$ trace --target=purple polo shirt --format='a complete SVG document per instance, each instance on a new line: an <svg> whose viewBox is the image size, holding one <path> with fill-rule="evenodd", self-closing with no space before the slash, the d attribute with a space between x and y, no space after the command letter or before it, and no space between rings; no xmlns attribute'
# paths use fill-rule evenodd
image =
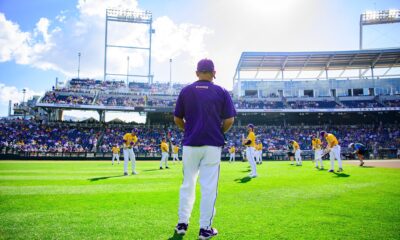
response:
<svg viewBox="0 0 400 240"><path fill-rule="evenodd" d="M236 112L229 94L225 89L206 80L199 80L189 85L182 89L178 97L174 114L176 117L185 119L185 128L183 142L183 146L224 146L224 138L222 130L222 120L236 116Z"/></svg>

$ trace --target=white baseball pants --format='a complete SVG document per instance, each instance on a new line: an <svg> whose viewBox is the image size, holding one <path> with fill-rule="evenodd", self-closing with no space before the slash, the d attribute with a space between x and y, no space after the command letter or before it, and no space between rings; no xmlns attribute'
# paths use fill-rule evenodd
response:
<svg viewBox="0 0 400 240"><path fill-rule="evenodd" d="M178 155L179 154L172 154L173 159L172 160L172 161L176 161L175 160L179 162L180 161Z"/></svg>
<svg viewBox="0 0 400 240"><path fill-rule="evenodd" d="M160 167L162 167L163 162L165 163L165 167L168 167L168 158L169 156L167 152L162 152L162 155L160 163Z"/></svg>
<svg viewBox="0 0 400 240"><path fill-rule="evenodd" d="M235 162L235 153L230 153L230 157L229 162L233 162L231 161Z"/></svg>
<svg viewBox="0 0 400 240"><path fill-rule="evenodd" d="M200 228L206 228L211 227L213 219L215 215L215 204L217 196L217 191L221 157L221 147L209 146L191 147L193 146L183 146L183 153L182 157L183 165L183 182L180 189L180 197L178 214L179 216L179 223L189 223L189 221L195 199L195 194L197 177L199 176L199 180L201 187L200 216Z"/></svg>
<svg viewBox="0 0 400 240"><path fill-rule="evenodd" d="M127 173L128 166L129 160L131 161L132 165L132 172L136 171L135 170L136 160L135 155L132 148L130 149L123 149L124 159L124 173Z"/></svg>
<svg viewBox="0 0 400 240"><path fill-rule="evenodd" d="M341 149L340 145L335 145L337 146L332 147L329 153L330 157L330 159L331 169L329 170L334 170L334 160L336 159L338 162L339 168L342 168L341 153Z"/></svg>
<svg viewBox="0 0 400 240"><path fill-rule="evenodd" d="M119 159L119 154L117 154L113 153L112 160L112 164L114 164L114 160L116 159L119 165L120 160Z"/></svg>
<svg viewBox="0 0 400 240"><path fill-rule="evenodd" d="M257 174L255 158L254 153L255 155L255 151L254 147L247 147L246 150L246 158L247 158L249 163L251 167L251 173L250 175L256 176Z"/></svg>
<svg viewBox="0 0 400 240"><path fill-rule="evenodd" d="M257 153L257 157L256 161L260 163L262 162L262 151L258 150Z"/></svg>
<svg viewBox="0 0 400 240"><path fill-rule="evenodd" d="M301 165L302 165L301 150L299 149L298 148L295 152L295 156L296 164Z"/></svg>
<svg viewBox="0 0 400 240"><path fill-rule="evenodd" d="M323 165L322 156L323 150L319 149L314 151L314 156L315 166L318 167L318 160L320 163L320 165L323 169Z"/></svg>

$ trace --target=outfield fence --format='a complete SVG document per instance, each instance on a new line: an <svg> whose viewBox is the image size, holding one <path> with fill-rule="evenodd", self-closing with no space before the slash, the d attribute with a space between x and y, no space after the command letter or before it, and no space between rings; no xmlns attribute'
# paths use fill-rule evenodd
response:
<svg viewBox="0 0 400 240"><path fill-rule="evenodd" d="M110 160L112 157L112 153L94 152L29 152L7 147L0 147L0 160L86 160ZM391 159L398 158L397 153L397 149L387 148L383 149L379 149L375 155L368 153L366 157L367 159L371 158L376 159ZM264 151L262 156L263 160L289 160L286 151ZM136 160L160 160L162 154L158 153L140 153L136 153ZM304 160L314 159L314 153L310 150L305 150L300 154ZM342 158L348 160L356 159L356 155L346 150L342 152ZM237 152L235 158L236 161L245 161L245 156L244 152ZM222 160L229 160L229 153L222 153ZM328 159L330 154L326 154L323 159ZM120 159L123 160L123 154L120 154ZM182 158L181 153L178 158Z"/></svg>

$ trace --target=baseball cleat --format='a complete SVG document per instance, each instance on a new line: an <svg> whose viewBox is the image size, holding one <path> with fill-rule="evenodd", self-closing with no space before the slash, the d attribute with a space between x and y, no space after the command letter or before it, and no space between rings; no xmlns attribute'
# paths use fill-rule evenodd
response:
<svg viewBox="0 0 400 240"><path fill-rule="evenodd" d="M161 170L164 168L160 167L160 171Z"/></svg>
<svg viewBox="0 0 400 240"><path fill-rule="evenodd" d="M218 233L217 229L214 228L206 229L201 228L199 232L199 238L200 240L204 240L209 239L217 235Z"/></svg>
<svg viewBox="0 0 400 240"><path fill-rule="evenodd" d="M364 162L362 162L361 161L360 166L363 166L364 164Z"/></svg>
<svg viewBox="0 0 400 240"><path fill-rule="evenodd" d="M327 172L335 172L333 171L335 170L331 169Z"/></svg>
<svg viewBox="0 0 400 240"><path fill-rule="evenodd" d="M337 172L343 172L343 169L341 168L339 168Z"/></svg>
<svg viewBox="0 0 400 240"><path fill-rule="evenodd" d="M166 169L169 169L168 165L167 167L166 165Z"/></svg>
<svg viewBox="0 0 400 240"><path fill-rule="evenodd" d="M124 176L128 176L128 173L126 172L124 172Z"/></svg>
<svg viewBox="0 0 400 240"><path fill-rule="evenodd" d="M180 235L185 235L188 228L188 224L184 223L178 223L176 227L175 228L176 233Z"/></svg>
<svg viewBox="0 0 400 240"><path fill-rule="evenodd" d="M138 173L136 171L132 171L132 175L137 175Z"/></svg>

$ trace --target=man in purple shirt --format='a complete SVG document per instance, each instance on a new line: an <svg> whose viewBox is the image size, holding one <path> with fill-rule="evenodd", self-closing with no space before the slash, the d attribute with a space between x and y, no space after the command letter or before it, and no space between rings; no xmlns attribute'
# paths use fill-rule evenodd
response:
<svg viewBox="0 0 400 240"><path fill-rule="evenodd" d="M218 234L217 230L211 226L215 213L215 206L220 166L221 150L224 144L224 133L228 131L233 124L236 113L229 93L223 88L214 84L215 73L213 61L207 59L203 59L198 62L196 74L199 80L182 89L178 97L174 114L174 120L180 129L184 130L183 147L183 182L180 189L179 220L175 229L178 234L185 234L188 227L189 220L195 199L195 194L196 182L198 175L201 188L200 219L200 226L199 239L208 239Z"/></svg>

